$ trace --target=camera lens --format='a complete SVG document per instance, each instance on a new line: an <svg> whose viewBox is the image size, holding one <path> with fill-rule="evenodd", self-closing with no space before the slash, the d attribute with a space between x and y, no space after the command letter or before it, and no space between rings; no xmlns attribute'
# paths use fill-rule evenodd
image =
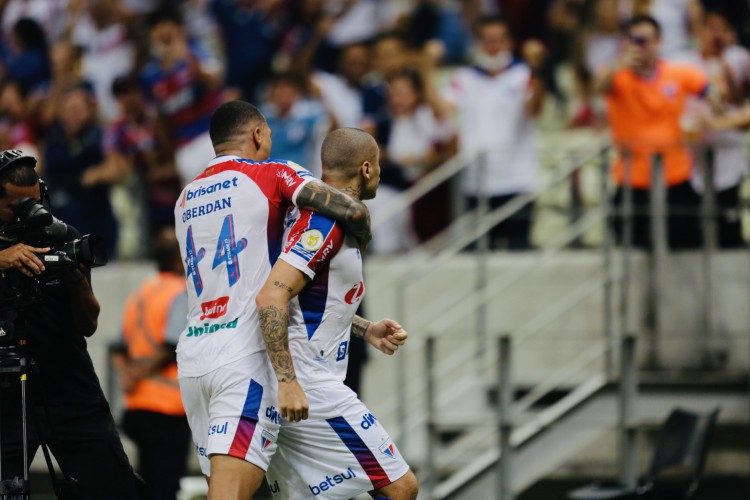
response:
<svg viewBox="0 0 750 500"><path fill-rule="evenodd" d="M31 198L24 198L13 205L13 212L20 221L24 223L26 229L41 227L46 226L52 223L52 215L40 204Z"/></svg>
<svg viewBox="0 0 750 500"><path fill-rule="evenodd" d="M107 257L106 248L102 237L98 235L86 235L79 239L71 241L65 244L62 251L73 261L77 263L82 263L91 268L104 266L107 262Z"/></svg>

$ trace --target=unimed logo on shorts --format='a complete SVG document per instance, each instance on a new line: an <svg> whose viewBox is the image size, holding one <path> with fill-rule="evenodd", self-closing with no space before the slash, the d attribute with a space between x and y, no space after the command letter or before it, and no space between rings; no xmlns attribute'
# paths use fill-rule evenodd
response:
<svg viewBox="0 0 750 500"><path fill-rule="evenodd" d="M215 300L207 302L203 302L201 306L203 314L201 315L200 320L211 319L218 318L226 314L228 306L229 297L225 296Z"/></svg>
<svg viewBox="0 0 750 500"><path fill-rule="evenodd" d="M238 321L238 317L233 320L225 323L215 323L213 324L205 323L201 326L188 326L188 332L186 337L197 337L210 334L220 330L229 329L236 329Z"/></svg>
<svg viewBox="0 0 750 500"><path fill-rule="evenodd" d="M316 485L307 485L313 495L317 496L323 492L333 488L347 480L354 478L356 475L350 467L345 471L332 477L327 475L325 476L325 480Z"/></svg>

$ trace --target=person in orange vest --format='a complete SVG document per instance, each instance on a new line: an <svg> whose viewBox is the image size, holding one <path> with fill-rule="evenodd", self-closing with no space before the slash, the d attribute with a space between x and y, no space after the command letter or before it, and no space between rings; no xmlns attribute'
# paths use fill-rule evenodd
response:
<svg viewBox="0 0 750 500"><path fill-rule="evenodd" d="M663 60L659 57L661 39L661 26L652 16L640 15L629 20L624 31L626 35L623 56L614 65L598 72L594 83L595 89L604 94L608 110L608 122L618 154L614 166L614 175L617 188L614 199L615 206L620 208L624 205L625 186L631 185L634 211L632 243L637 247L648 248L652 245L649 213L652 157L661 154L668 212L667 233L669 246L673 249L695 248L701 245L701 235L697 216L701 200L690 184L695 160L689 148L682 119L690 96L708 98L717 105L715 97L709 96L709 80L699 68ZM623 218L619 215L615 220L615 232L619 240L623 240Z"/></svg>
<svg viewBox="0 0 750 500"><path fill-rule="evenodd" d="M146 280L127 300L124 311L121 340L111 347L111 361L118 374L125 400L125 410L123 418L123 431L137 444L139 471L146 483L148 499L159 500L174 499L179 488L179 480L185 473L190 440L190 431L179 391L175 350L179 335L186 325L187 307L186 286L178 243L173 229L167 228L158 235L154 247L154 255L159 273Z"/></svg>

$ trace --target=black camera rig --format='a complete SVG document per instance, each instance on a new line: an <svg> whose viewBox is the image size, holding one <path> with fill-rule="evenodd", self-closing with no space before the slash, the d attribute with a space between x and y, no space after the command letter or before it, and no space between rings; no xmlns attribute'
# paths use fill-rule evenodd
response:
<svg viewBox="0 0 750 500"><path fill-rule="evenodd" d="M83 264L91 268L103 266L107 263L107 254L102 238L96 235L86 235L79 239L65 242L68 229L66 224L53 216L43 205L30 198L23 198L14 205L13 209L16 220L0 227L0 250L8 248L18 243L23 243L37 247L52 247L49 252L37 255L46 268L41 275L32 278L24 275L14 268L0 272L0 313L7 311L21 309L32 305L40 300L42 286L45 282L58 276L61 270ZM0 345L8 345L3 339L0 332Z"/></svg>

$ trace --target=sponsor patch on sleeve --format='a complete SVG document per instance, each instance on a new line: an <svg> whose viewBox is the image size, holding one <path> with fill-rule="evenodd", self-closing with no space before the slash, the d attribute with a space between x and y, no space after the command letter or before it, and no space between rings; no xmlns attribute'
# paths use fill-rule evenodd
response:
<svg viewBox="0 0 750 500"><path fill-rule="evenodd" d="M324 240L323 234L319 230L315 229L311 229L303 233L300 239L300 243L304 249L311 252L320 249L323 244Z"/></svg>

